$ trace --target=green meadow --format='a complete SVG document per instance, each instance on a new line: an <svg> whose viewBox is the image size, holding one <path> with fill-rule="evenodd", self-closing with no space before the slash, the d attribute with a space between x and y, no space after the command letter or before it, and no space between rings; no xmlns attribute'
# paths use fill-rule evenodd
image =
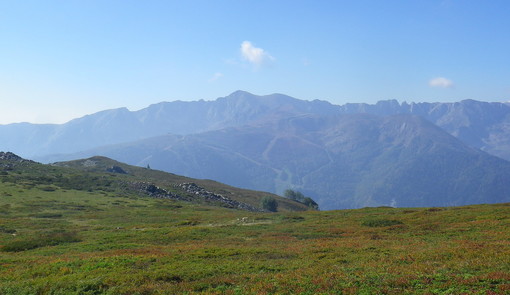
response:
<svg viewBox="0 0 510 295"><path fill-rule="evenodd" d="M0 185L0 294L392 294L510 294L510 204L483 205L443 208L367 208L354 210L282 212L271 213L251 212L198 203L152 198L131 193L122 193L112 184L92 190L87 178L81 183L88 185L75 190L64 185L53 185L22 176L38 169L3 173Z"/></svg>

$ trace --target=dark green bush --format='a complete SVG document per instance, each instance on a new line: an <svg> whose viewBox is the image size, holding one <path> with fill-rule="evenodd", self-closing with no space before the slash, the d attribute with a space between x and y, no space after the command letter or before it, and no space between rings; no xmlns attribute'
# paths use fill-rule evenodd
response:
<svg viewBox="0 0 510 295"><path fill-rule="evenodd" d="M278 203L273 197L265 196L261 201L261 206L262 208L271 212L276 212L278 207Z"/></svg>

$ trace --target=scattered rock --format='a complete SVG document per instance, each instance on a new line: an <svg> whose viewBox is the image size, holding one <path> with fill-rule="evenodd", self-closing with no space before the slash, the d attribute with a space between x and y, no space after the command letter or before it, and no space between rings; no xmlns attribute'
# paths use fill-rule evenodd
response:
<svg viewBox="0 0 510 295"><path fill-rule="evenodd" d="M89 159L86 160L81 164L85 167L92 167L96 166L97 163L96 162Z"/></svg>
<svg viewBox="0 0 510 295"><path fill-rule="evenodd" d="M219 202L229 208L234 208L239 209L256 212L263 212L263 210L252 206L248 204L236 201L222 195L218 194L208 191L194 183L183 183L175 186L181 189L188 193L202 198L207 201L214 202Z"/></svg>
<svg viewBox="0 0 510 295"><path fill-rule="evenodd" d="M186 201L191 201L191 199L176 194L168 191L155 185L151 183L145 182L131 182L126 184L126 186L139 192L142 194L147 195L151 197L165 199L172 199Z"/></svg>

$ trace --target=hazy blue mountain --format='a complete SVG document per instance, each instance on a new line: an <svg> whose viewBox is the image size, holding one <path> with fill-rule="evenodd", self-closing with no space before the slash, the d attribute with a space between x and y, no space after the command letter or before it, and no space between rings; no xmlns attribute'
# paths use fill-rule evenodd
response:
<svg viewBox="0 0 510 295"><path fill-rule="evenodd" d="M506 103L491 103L468 100L452 103L400 103L395 100L381 101L375 104L351 103L339 106L323 101L304 101L280 94L258 96L242 91L237 91L226 97L219 98L214 101L197 101L187 102L179 101L158 103L138 111L130 111L125 108L104 111L82 117L61 125L51 124L40 125L27 123L4 125L0 125L0 149L13 151L25 157L44 160L46 155L71 153L106 145L133 141L145 138L167 134L190 134L255 123L273 119L305 114L315 114L322 115L368 113L383 116L399 114L411 114L421 116L440 127L469 145L510 161L510 105Z"/></svg>
<svg viewBox="0 0 510 295"><path fill-rule="evenodd" d="M381 101L374 105L364 104L348 104L341 106L341 113L366 113L379 115L412 114L420 116L435 124L461 140L465 143L473 147L478 148L507 160L510 160L510 105L506 103L499 103L495 102L491 103L472 100L464 100L460 102L450 103L404 103L400 104L395 100Z"/></svg>
<svg viewBox="0 0 510 295"><path fill-rule="evenodd" d="M81 118L72 120L65 124L50 124L42 125L25 123L4 125L0 125L0 137L2 140L0 143L0 150L12 151L26 158L33 158L37 156L54 153L62 153L73 152L106 144L116 143L135 140L143 133L139 125L130 111L125 108L109 110L85 116Z"/></svg>
<svg viewBox="0 0 510 295"><path fill-rule="evenodd" d="M100 154L135 165L146 166L192 177L212 179L236 186L279 193L288 188L297 189L317 200L322 209L353 208L368 206L439 206L502 202L510 202L510 163L464 144L456 138L419 116L409 115L379 116L368 114L342 115L304 115L261 121L250 126L234 127L188 135L166 135L119 145L105 147L73 155L69 158L80 158Z"/></svg>
<svg viewBox="0 0 510 295"><path fill-rule="evenodd" d="M58 125L54 124L43 125L23 123L19 124L0 125L0 150L9 150L27 158L39 158L48 154L71 153L104 145L121 143L170 133L175 134L189 134L233 126L241 126L248 123L286 116L306 113L319 114L330 114L338 112L339 107L324 101L304 101L280 94L275 94L264 96L258 96L242 91L236 91L230 95L213 101L197 101L187 102L179 101L158 103L138 111L130 111L124 108L103 111L72 120L67 123Z"/></svg>

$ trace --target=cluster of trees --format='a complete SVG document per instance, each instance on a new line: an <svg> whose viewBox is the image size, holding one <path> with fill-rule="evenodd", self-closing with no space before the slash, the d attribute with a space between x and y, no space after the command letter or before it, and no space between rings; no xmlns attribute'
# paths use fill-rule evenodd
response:
<svg viewBox="0 0 510 295"><path fill-rule="evenodd" d="M301 192L292 190L291 189L287 189L284 193L284 197L304 204L307 206L316 210L320 209L319 208L318 204L312 199L303 195ZM266 196L261 200L261 204L262 208L271 212L276 212L278 207L278 203L276 199L272 197L268 196Z"/></svg>
<svg viewBox="0 0 510 295"><path fill-rule="evenodd" d="M301 192L290 189L286 189L284 193L284 197L304 204L311 208L318 210L319 207L317 203L312 199L303 195Z"/></svg>

